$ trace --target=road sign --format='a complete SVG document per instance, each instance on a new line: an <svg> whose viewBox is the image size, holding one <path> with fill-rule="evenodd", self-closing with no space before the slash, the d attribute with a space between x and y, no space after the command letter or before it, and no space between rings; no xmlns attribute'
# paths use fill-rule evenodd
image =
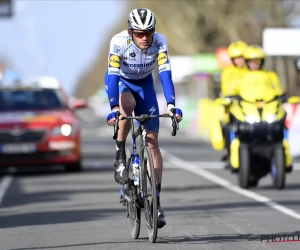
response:
<svg viewBox="0 0 300 250"><path fill-rule="evenodd" d="M266 55L275 56L300 56L300 28L266 28L263 32L263 48Z"/></svg>

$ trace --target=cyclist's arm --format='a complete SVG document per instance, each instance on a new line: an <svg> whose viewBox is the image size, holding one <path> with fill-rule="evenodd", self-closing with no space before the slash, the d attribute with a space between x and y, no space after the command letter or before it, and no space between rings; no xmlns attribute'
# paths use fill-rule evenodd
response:
<svg viewBox="0 0 300 250"><path fill-rule="evenodd" d="M122 42L118 37L113 37L111 40L110 45L108 61L108 71L107 86L107 90L108 98L111 109L116 108L114 107L119 107L119 92L118 85L120 78L120 73L121 59L123 51L123 47Z"/></svg>
<svg viewBox="0 0 300 250"><path fill-rule="evenodd" d="M156 45L158 49L158 58L157 56L159 74L160 78L162 84L165 97L168 107L174 107L175 105L175 91L173 82L172 78L170 60L168 52L168 46L167 41L165 36L161 34L158 34L157 45Z"/></svg>

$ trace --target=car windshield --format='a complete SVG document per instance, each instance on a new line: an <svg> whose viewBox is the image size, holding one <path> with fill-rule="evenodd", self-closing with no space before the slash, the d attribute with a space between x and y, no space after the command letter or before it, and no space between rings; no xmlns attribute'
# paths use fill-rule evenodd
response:
<svg viewBox="0 0 300 250"><path fill-rule="evenodd" d="M56 89L46 89L6 89L0 90L0 111L23 110L44 110L59 109L67 107L64 101L63 102L63 97L60 92Z"/></svg>

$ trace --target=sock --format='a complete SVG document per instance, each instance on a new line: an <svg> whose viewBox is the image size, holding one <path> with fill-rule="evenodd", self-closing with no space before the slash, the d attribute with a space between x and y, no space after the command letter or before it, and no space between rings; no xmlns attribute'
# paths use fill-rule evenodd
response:
<svg viewBox="0 0 300 250"><path fill-rule="evenodd" d="M160 207L160 196L161 195L157 196L157 206ZM161 187L161 183L160 183L157 185L158 187L157 191L159 192L160 195Z"/></svg>
<svg viewBox="0 0 300 250"><path fill-rule="evenodd" d="M126 159L125 148L125 142L127 141L120 141L116 140L116 160L124 160Z"/></svg>

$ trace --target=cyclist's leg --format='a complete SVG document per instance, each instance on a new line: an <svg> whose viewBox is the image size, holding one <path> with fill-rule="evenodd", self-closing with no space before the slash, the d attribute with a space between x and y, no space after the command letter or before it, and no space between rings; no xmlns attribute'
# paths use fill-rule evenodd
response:
<svg viewBox="0 0 300 250"><path fill-rule="evenodd" d="M133 94L135 98L136 102L136 106L134 110L135 115L148 114L156 115L159 114L159 109L155 91L153 86L153 82L149 83L149 79L141 86L139 91L135 91ZM154 163L155 170L157 181L160 185L162 178L162 173L163 165L162 156L159 147L158 140L159 122L159 118L154 118L146 122L148 131L147 133L148 145L151 151Z"/></svg>
<svg viewBox="0 0 300 250"><path fill-rule="evenodd" d="M123 120L119 122L119 127L118 136L116 142L116 160L114 164L115 170L115 175L114 173L115 181L119 184L124 184L128 182L127 176L125 172L126 161L125 146L127 136L130 130L130 120ZM119 102L121 115L122 114L126 116L131 114L136 104L135 100L131 92L130 88L126 85L124 80L121 77L119 84ZM105 87L108 89L108 86ZM107 85L107 80L106 83Z"/></svg>
<svg viewBox="0 0 300 250"><path fill-rule="evenodd" d="M160 205L160 195L162 179L163 165L163 161L161 153L159 147L158 139L159 125L159 118L155 118L146 122L147 126L148 134L147 132L148 145L150 149L152 154L155 171L158 185L158 194L159 194L157 198L158 202L158 226L159 228L163 227L166 223L164 213ZM156 115L159 114L159 109L155 91L154 89L152 76L146 78L144 84L140 88L140 90L133 93L136 101L136 106L134 110L135 115L148 114Z"/></svg>
<svg viewBox="0 0 300 250"><path fill-rule="evenodd" d="M126 85L130 88L136 102L136 105L134 111L135 115L147 114L151 114L155 115L159 114L159 109L155 91L154 88L152 74L143 79L133 82L136 84L132 84L131 82L126 81ZM147 126L148 133L147 137L153 158L155 168L155 172L157 177L157 181L160 185L162 177L162 171L163 165L161 153L159 149L158 140L159 122L159 118L155 118L146 122Z"/></svg>

